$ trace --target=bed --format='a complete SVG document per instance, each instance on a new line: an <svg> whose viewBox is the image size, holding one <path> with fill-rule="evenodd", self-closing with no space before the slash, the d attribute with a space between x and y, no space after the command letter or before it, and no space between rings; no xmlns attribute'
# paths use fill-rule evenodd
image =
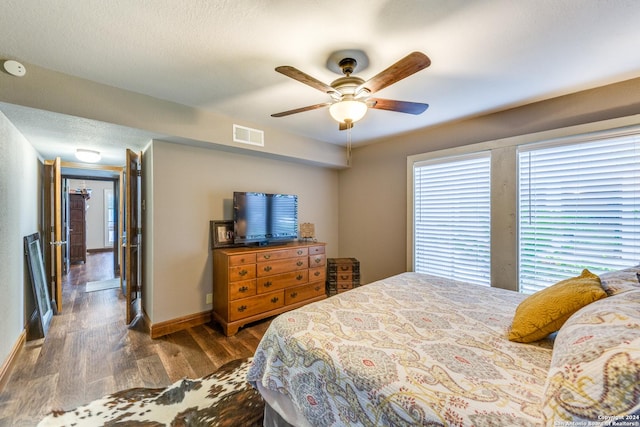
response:
<svg viewBox="0 0 640 427"><path fill-rule="evenodd" d="M528 296L507 290L478 286L417 273L405 273L367 285L281 315L274 319L260 343L248 374L248 379L266 400L265 425L326 426L433 426L437 425L518 426L558 425L559 421L584 419L602 422L618 417L640 415L640 290L635 269L609 280L613 289L606 298L588 305L572 316L557 334L526 344L506 339L517 307ZM629 368L617 379L603 367L610 358L621 353L627 358L616 361ZM576 390L574 385L586 383L594 385L593 390ZM603 397L604 392L617 388L617 394ZM595 314L588 310L597 305Z"/></svg>

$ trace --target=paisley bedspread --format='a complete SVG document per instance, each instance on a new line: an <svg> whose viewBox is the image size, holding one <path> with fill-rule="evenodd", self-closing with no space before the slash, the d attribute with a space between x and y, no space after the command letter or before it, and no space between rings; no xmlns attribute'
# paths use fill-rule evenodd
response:
<svg viewBox="0 0 640 427"><path fill-rule="evenodd" d="M526 296L515 292L469 284L416 273L405 273L363 286L281 315L274 319L256 351L248 376L249 382L288 397L297 413L314 426L437 426L541 426L541 407L545 383L550 364L553 342L549 339L531 344L508 342L507 333L516 307Z"/></svg>

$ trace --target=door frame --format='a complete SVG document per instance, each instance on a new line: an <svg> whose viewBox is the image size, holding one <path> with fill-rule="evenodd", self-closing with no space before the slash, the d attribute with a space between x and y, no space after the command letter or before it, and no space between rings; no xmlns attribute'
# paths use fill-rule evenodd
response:
<svg viewBox="0 0 640 427"><path fill-rule="evenodd" d="M114 195L114 205L116 209L115 214L114 239L112 248L114 252L113 271L114 277L118 277L120 274L120 265L121 267L120 256L121 250L118 242L119 230L118 230L121 214L121 209L119 202L121 187L120 183L121 177L120 171L116 176L115 171L113 177L99 177L88 175L72 175L66 174L62 175L63 183L66 183L70 180L81 180L92 181L111 182ZM63 229L65 228L65 224L63 220ZM67 273L69 270L67 267Z"/></svg>
<svg viewBox="0 0 640 427"><path fill-rule="evenodd" d="M142 241L141 206L142 160L142 153L126 149L126 164L121 182L122 194L121 206L123 206L123 222L124 232L122 236L123 260L124 269L121 275L121 286L124 286L127 306L125 322L129 325L133 325L135 320L141 315L142 283L141 277Z"/></svg>

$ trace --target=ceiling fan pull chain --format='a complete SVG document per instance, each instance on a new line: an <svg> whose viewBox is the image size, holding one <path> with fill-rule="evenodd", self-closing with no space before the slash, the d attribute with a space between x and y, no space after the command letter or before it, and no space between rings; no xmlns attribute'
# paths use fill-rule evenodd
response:
<svg viewBox="0 0 640 427"><path fill-rule="evenodd" d="M352 146L352 130L353 126L348 126L347 131L347 166L351 166Z"/></svg>

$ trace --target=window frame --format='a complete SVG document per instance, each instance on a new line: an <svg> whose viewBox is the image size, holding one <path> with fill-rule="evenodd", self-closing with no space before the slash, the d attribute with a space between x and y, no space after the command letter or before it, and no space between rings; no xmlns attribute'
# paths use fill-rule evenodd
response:
<svg viewBox="0 0 640 427"><path fill-rule="evenodd" d="M103 224L104 234L104 247L113 247L117 238L117 231L115 228L116 220L116 216L117 216L115 203L114 190L109 188L104 188L104 220ZM110 229L109 224L109 212L110 208L113 212L113 219L112 224L113 234L114 240L109 242L109 233ZM112 200L112 204L110 207L108 201L110 197Z"/></svg>

